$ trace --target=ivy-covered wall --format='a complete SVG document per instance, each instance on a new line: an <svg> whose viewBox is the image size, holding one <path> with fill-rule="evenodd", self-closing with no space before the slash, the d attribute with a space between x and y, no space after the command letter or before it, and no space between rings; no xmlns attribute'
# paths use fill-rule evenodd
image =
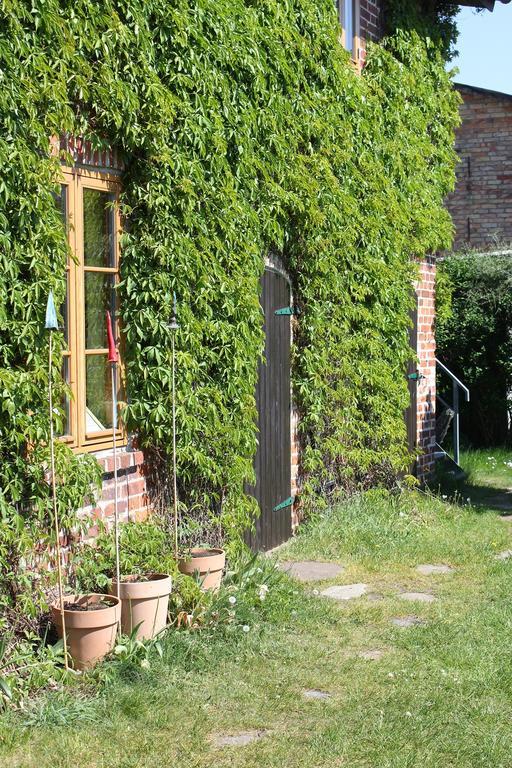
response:
<svg viewBox="0 0 512 768"><path fill-rule="evenodd" d="M52 195L58 178L58 160L49 154L49 138L66 130L118 148L125 158L123 212L127 225L122 247L121 315L125 333L129 404L126 415L129 428L139 431L142 443L168 456L171 440L169 340L169 296L175 291L179 300L178 367L179 474L183 498L205 500L219 511L226 535L236 541L252 507L243 492L256 447L254 394L257 365L263 342L258 286L268 250L280 252L291 274L301 314L294 349L294 393L300 411L305 500L314 498L327 481L340 488L390 479L407 464L403 411L407 401L405 371L413 263L410 259L449 245L452 226L441 202L453 183L455 157L452 146L458 106L440 52L414 31L400 31L370 48L363 76L357 75L339 43L333 0L173 0L72 0L6 0L0 7L0 381L0 483L1 541L14 542L16 530L34 519L34 502L39 507L39 533L44 529L48 490L41 470L48 430L45 399L47 339L42 331L45 302L50 286L60 301L64 295L66 243ZM86 488L89 466L60 447L63 505L71 510Z"/></svg>

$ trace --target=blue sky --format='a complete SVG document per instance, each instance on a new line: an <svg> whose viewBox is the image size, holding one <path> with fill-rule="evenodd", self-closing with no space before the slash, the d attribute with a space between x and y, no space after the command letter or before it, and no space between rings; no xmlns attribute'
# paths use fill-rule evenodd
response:
<svg viewBox="0 0 512 768"><path fill-rule="evenodd" d="M457 66L461 72L455 77L456 82L472 85L512 94L512 2L506 6L497 1L494 12L484 11L477 14L472 8L462 8L457 18L459 35L456 47L460 55L451 62L451 66Z"/></svg>

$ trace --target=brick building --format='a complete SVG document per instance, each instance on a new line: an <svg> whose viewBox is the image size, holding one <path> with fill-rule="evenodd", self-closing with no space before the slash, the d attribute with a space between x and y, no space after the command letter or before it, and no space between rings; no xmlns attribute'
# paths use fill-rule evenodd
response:
<svg viewBox="0 0 512 768"><path fill-rule="evenodd" d="M97 224L70 226L71 245L77 256L77 265L71 268L71 284L77 286L77 302L75 314L80 348L76 356L77 378L84 377L83 365L78 359L85 356L90 369L86 374L100 385L96 399L77 383L77 391L69 407L69 443L75 450L95 453L104 469L103 492L94 510L89 510L95 518L110 520L113 512L113 478L112 427L108 420L108 400L101 391L101 371L96 378L94 338L88 346L78 305L81 287L86 280L96 280L97 265L87 265L87 234L106 223L104 212L108 211L110 232L120 231L121 222L116 217L114 208L103 205L102 196L111 200L117 199L122 181L122 168L118 166L115 156L100 155L78 140L68 140L68 148L74 160L74 167L65 171L66 182L63 186L64 207L66 214L76 223L81 221L87 208L91 220L99 216ZM415 287L417 302L416 322L412 342L418 354L418 367L422 377L410 381L411 401L408 418L410 448L417 456L416 469L419 479L425 479L433 469L435 440L435 364L434 309L435 260L432 256L419 265L418 281ZM279 499L268 503L269 508L262 516L253 546L266 549L289 536L298 518L295 499L300 497L300 460L296 415L293 411L293 397L288 379L288 408L281 409L288 419L284 427L288 439L282 456L288 470L281 474L285 481ZM362 70L366 57L367 41L379 41L384 32L383 0L337 0L341 42L350 52L356 67ZM144 454L120 433L117 463L120 483L120 517L126 520L142 519L152 505L149 471ZM280 292L281 307L291 302L290 288L285 285L287 277L279 265L268 263L266 273L272 272L275 279L269 281L269 291ZM294 318L280 311L280 326L286 343L292 341ZM111 273L115 282L120 254L116 251L105 257L109 267L100 267L103 273ZM269 521L277 520L276 509L280 510L281 528L267 537L261 529ZM275 455L269 450L271 458L267 471L274 471ZM274 306L267 312L272 319L276 314ZM69 367L75 365L72 352L69 359ZM260 405L260 432L264 421ZM100 332L92 328L91 334Z"/></svg>
<svg viewBox="0 0 512 768"><path fill-rule="evenodd" d="M466 247L488 249L500 244L512 244L512 95L506 94L466 85L458 84L457 88L463 100L460 109L462 123L457 131L456 146L460 159L457 171L457 187L447 202L456 230L454 248L461 249Z"/></svg>

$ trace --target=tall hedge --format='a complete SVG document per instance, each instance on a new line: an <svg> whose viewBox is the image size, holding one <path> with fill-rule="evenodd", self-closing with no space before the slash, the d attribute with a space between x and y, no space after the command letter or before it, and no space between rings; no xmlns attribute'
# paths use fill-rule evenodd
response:
<svg viewBox="0 0 512 768"><path fill-rule="evenodd" d="M305 500L328 486L342 488L390 477L407 463L403 414L407 399L405 371L411 287L416 272L410 256L420 257L450 243L451 225L441 202L453 183L453 132L458 106L439 50L413 32L401 32L370 48L363 76L356 73L341 45L332 0L103 0L4 0L0 7L0 262L0 379L4 396L0 408L1 517L8 527L21 509L28 520L35 501L45 510L48 485L41 483L40 455L25 446L44 445L48 430L44 395L47 341L41 328L48 287L63 298L66 246L52 195L58 179L58 159L50 157L48 138L65 130L117 148L126 158L122 202L127 225L122 244L120 299L130 400L126 415L128 428L138 430L142 442L168 457L170 445L169 295L175 290L179 301L178 376L179 472L183 498L201 500L217 510L228 539L237 542L252 510L243 485L251 476L256 443L254 389L263 340L259 282L269 250L280 253L292 277L296 299L301 311L294 347L293 389L300 412ZM69 454L61 472L74 504L84 490L85 463Z"/></svg>

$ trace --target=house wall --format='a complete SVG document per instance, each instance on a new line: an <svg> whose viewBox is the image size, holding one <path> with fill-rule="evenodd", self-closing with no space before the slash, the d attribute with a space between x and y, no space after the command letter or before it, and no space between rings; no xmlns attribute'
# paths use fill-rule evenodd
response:
<svg viewBox="0 0 512 768"><path fill-rule="evenodd" d="M456 232L454 245L457 250L465 247L486 248L493 247L499 242L512 242L512 96L463 85L456 86L463 99L460 109L462 122L457 132L456 147L460 160L457 170L457 183L455 191L447 200L447 206L452 216Z"/></svg>
<svg viewBox="0 0 512 768"><path fill-rule="evenodd" d="M382 0L361 0L359 14L359 34L360 38L359 47L359 63L362 68L366 59L367 41L377 42L383 35L382 24L383 26L382 11Z"/></svg>
<svg viewBox="0 0 512 768"><path fill-rule="evenodd" d="M417 431L416 440L419 453L416 466L416 473L419 480L423 482L428 480L434 469L435 460L436 424L436 366L435 357L436 353L435 336L435 286L436 264L435 257L430 257L419 264L419 279L416 285L416 290L418 305L418 321L417 344L418 368L420 373L425 377L417 382Z"/></svg>

